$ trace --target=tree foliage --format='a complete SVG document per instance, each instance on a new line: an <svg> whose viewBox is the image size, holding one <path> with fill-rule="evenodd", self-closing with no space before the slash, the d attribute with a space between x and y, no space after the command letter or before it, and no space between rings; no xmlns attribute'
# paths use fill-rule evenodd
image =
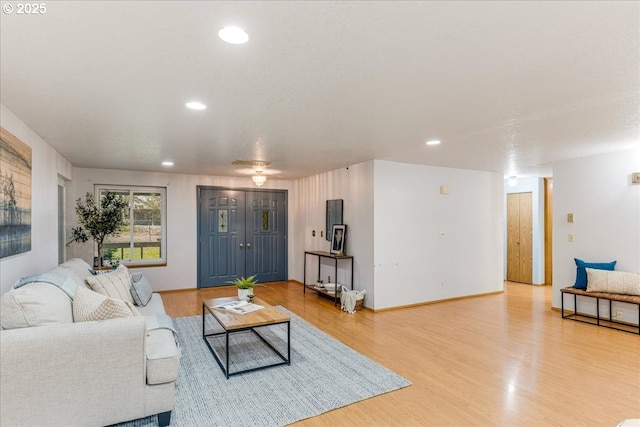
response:
<svg viewBox="0 0 640 427"><path fill-rule="evenodd" d="M86 243L90 238L94 240L98 247L98 256L102 257L102 246L104 239L108 236L117 234L121 226L124 225L123 210L128 207L128 203L125 201L124 197L113 192L108 192L100 198L100 204L98 205L93 195L87 191L84 204L81 198L77 199L75 211L77 215L80 226L72 228L71 240L66 244L68 245L75 242Z"/></svg>

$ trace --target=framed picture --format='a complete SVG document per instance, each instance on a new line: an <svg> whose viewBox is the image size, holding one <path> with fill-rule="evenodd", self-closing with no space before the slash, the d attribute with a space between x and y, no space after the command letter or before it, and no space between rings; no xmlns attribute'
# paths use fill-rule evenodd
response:
<svg viewBox="0 0 640 427"><path fill-rule="evenodd" d="M0 126L0 259L26 252L31 251L32 182L32 148Z"/></svg>
<svg viewBox="0 0 640 427"><path fill-rule="evenodd" d="M342 224L335 224L332 226L331 252L332 254L343 255L345 252L346 229L346 225Z"/></svg>

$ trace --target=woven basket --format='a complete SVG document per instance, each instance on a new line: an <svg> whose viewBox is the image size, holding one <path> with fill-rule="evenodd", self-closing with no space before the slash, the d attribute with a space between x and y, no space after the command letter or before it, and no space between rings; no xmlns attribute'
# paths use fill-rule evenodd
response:
<svg viewBox="0 0 640 427"><path fill-rule="evenodd" d="M359 310L363 310L364 306L364 298L362 298L357 300L355 305L354 310L359 311Z"/></svg>

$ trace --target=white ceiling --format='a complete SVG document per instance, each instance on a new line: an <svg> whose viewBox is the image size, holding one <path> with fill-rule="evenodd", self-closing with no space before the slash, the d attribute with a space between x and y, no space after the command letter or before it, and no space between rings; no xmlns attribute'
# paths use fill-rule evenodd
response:
<svg viewBox="0 0 640 427"><path fill-rule="evenodd" d="M374 159L492 171L523 176L550 174L551 161L640 146L640 2L384 2L359 2L86 1L48 1L43 15L0 14L1 102L75 166L150 171L167 170L159 164L164 160L174 160L173 172L231 176L249 171L230 165L234 159L268 160L273 178L294 179ZM217 38L217 31L228 24L242 26L251 37L246 45L230 45ZM186 110L184 103L195 99L209 105L205 111ZM440 146L428 147L423 143L432 137L443 140Z"/></svg>

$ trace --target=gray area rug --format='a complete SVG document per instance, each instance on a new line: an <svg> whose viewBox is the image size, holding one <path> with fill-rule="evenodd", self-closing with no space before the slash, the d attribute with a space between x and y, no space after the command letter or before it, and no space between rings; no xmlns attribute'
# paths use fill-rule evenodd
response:
<svg viewBox="0 0 640 427"><path fill-rule="evenodd" d="M177 382L175 407L170 426L177 427L206 426L276 426L288 424L410 385L409 381L344 345L284 308L277 307L291 317L291 364L237 375L226 379L202 338L201 315L174 319L182 352L180 377ZM232 335L230 341L231 372L269 362L280 360L249 331ZM259 329L286 356L286 325L278 325ZM157 426L157 418L154 416L117 425L120 427L138 427ZM212 343L217 350L223 342L223 338L214 338ZM207 322L207 328L214 326L213 322Z"/></svg>

